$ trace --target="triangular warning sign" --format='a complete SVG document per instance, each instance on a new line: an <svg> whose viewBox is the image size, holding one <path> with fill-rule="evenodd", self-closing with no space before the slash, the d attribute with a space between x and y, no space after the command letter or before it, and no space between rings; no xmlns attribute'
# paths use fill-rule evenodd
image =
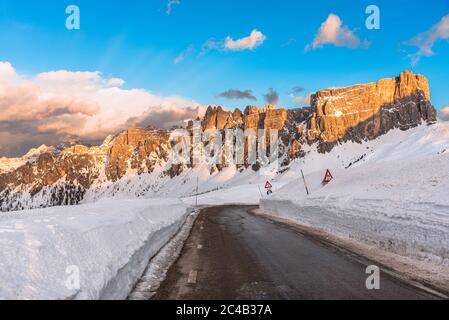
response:
<svg viewBox="0 0 449 320"><path fill-rule="evenodd" d="M272 187L273 187L271 183L267 181L265 187L265 189L272 189Z"/></svg>
<svg viewBox="0 0 449 320"><path fill-rule="evenodd" d="M332 181L333 179L333 177L329 169L327 169L324 179L322 183L324 185L325 185Z"/></svg>

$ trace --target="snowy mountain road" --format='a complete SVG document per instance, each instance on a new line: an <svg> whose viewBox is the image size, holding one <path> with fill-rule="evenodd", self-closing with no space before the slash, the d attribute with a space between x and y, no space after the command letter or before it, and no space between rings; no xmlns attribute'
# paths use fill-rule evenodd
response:
<svg viewBox="0 0 449 320"><path fill-rule="evenodd" d="M366 273L367 266L375 263L363 263L353 255L321 240L304 234L289 226L249 213L255 207L228 206L204 209L199 216L177 262L172 266L154 299L220 300L225 299L346 299L437 299L433 295L412 286L384 272L380 272L380 289L367 290L366 282L370 274Z"/></svg>

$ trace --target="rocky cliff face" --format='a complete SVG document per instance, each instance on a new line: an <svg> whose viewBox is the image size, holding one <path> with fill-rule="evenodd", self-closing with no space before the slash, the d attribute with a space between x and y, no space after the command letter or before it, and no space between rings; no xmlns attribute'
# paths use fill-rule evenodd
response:
<svg viewBox="0 0 449 320"><path fill-rule="evenodd" d="M234 112L226 111L220 106L216 107L209 106L202 121L202 127L203 131L212 129L216 129L220 130L232 128L242 123L242 112L236 108Z"/></svg>
<svg viewBox="0 0 449 320"><path fill-rule="evenodd" d="M0 174L9 172L13 171L29 162L32 162L38 158L42 154L49 153L55 151L55 147L49 147L45 145L40 146L40 147L29 150L28 153L21 157L15 158L6 158L4 157L0 158Z"/></svg>
<svg viewBox="0 0 449 320"><path fill-rule="evenodd" d="M244 130L273 129L279 130L280 144L279 155L285 168L294 159L305 156L303 149L305 144L312 145L316 143L319 151L324 152L330 151L336 144L349 141L358 142L369 139L373 139L395 128L405 130L423 123L431 123L436 121L436 112L431 104L428 82L425 77L407 71L395 78L381 80L375 83L354 86L346 88L321 90L312 96L310 107L290 110L278 108L268 105L263 108L248 105L242 113L238 108L232 112L219 107L209 107L201 122L202 130L221 130L239 128ZM4 169L0 168L0 211L6 211L45 206L75 204L82 200L87 190L100 186L107 188L125 177L150 174L157 168L168 178L173 178L190 167L182 165L171 165L169 160L172 147L169 140L170 132L149 128L135 128L124 131L113 137L108 137L100 147L90 147L75 145L65 149L46 147L39 148L19 159L1 159L0 165L4 163ZM256 170L260 167L255 165L252 169ZM223 167L213 167L218 170ZM193 124L188 125L191 130Z"/></svg>
<svg viewBox="0 0 449 320"><path fill-rule="evenodd" d="M108 149L107 154L108 155L105 168L106 177L111 181L116 181L123 177L130 170L134 171L138 174L152 172L156 165L168 161L170 148L169 143L169 132L160 130L136 128L130 129L117 135L113 140Z"/></svg>
<svg viewBox="0 0 449 320"><path fill-rule="evenodd" d="M37 158L30 160L15 170L0 174L0 211L20 210L24 208L57 205L77 204L82 200L85 192L95 184L117 181L127 174L139 174L152 172L156 166L168 160L169 154L169 135L168 131L149 129L130 129L123 132L114 137L108 137L100 147L88 147L80 145L72 146L61 151L54 149L41 154Z"/></svg>
<svg viewBox="0 0 449 320"><path fill-rule="evenodd" d="M364 85L358 85L346 88L322 90L311 96L313 114L307 124L307 137L309 142L318 141L322 150L327 151L338 142L353 141L361 141L365 139L373 139L395 128L406 129L419 125L424 121L429 123L436 121L436 112L430 102L430 93L428 81L424 76L414 74L410 71L406 71L396 78L384 79L377 82Z"/></svg>

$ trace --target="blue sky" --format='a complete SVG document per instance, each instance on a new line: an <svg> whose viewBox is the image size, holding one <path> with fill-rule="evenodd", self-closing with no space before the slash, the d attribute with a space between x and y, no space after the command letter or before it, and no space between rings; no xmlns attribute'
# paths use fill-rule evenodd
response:
<svg viewBox="0 0 449 320"><path fill-rule="evenodd" d="M433 103L439 110L449 104L448 76L449 72L449 0L410 1L318 0L311 1L289 0L131 0L127 1L83 0L0 1L0 91L2 99L0 117L0 155L15 156L43 143L53 145L67 139L79 138L85 141L98 142L107 135L132 126L153 126L167 128L205 112L203 106L220 104L230 109L251 104L265 105L264 95L271 89L279 95L279 106L290 108L303 106L311 93L324 88L346 86L396 76L408 68L429 77ZM81 30L67 30L65 9L70 5L77 5L81 12ZM368 30L365 25L367 6L375 4L380 10L380 30ZM302 92L290 95L294 87L304 88ZM232 99L236 94L247 98ZM172 4L168 15L168 3Z"/></svg>
<svg viewBox="0 0 449 320"><path fill-rule="evenodd" d="M380 78L394 76L407 68L424 74L430 79L434 105L441 107L449 103L449 93L447 89L449 70L449 44L447 40L438 41L433 48L435 56L423 57L416 66L412 66L406 54L416 52L417 48L404 45L404 42L429 29L449 13L449 0L411 1L339 1L321 0L309 1L229 0L225 1L183 0L172 6L171 15L167 15L167 0L103 1L82 0L72 1L33 1L25 0L5 1L0 2L0 61L10 61L20 73L30 75L50 70L100 71L104 74L125 79L127 87L144 88L162 95L179 95L206 104L223 104L232 108L255 102L250 100L228 100L217 98L217 94L231 88L250 89L259 100L256 104L263 104L262 95L271 87L279 92L281 105L292 107L296 105L288 95L293 87L301 86L309 93L330 86L341 86L373 81ZM337 15L359 39L371 42L369 48L351 48L328 45L305 53L304 47L313 40L320 26L331 12ZM224 40L228 35L235 39L247 37L254 28L266 35L266 41L254 50L236 51L213 50L204 55L199 55L202 45L209 39ZM70 31L65 28L65 7L70 4L77 4L81 11L81 30ZM381 30L367 30L365 26L365 8L370 4L376 4L381 9ZM174 58L190 47L190 56L180 63L174 65Z"/></svg>

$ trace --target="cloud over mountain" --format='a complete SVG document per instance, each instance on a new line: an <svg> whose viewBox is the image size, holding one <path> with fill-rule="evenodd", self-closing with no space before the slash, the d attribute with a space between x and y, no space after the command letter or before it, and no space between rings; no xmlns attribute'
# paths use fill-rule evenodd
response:
<svg viewBox="0 0 449 320"><path fill-rule="evenodd" d="M180 108L176 106L168 107L170 106L155 106L150 108L144 112L140 115L135 117L129 118L126 123L126 127L146 127L150 126L159 128L164 129L169 129L175 126L183 125L185 121L191 119L195 119L204 115L205 109L199 106L193 107Z"/></svg>
<svg viewBox="0 0 449 320"><path fill-rule="evenodd" d="M340 47L357 48L361 46L362 42L349 27L344 24L340 17L334 14L330 14L320 27L317 34L314 39L312 43L308 44L305 48L305 52L306 51L323 47L325 45L331 44ZM366 40L362 43L365 47L369 45L369 44Z"/></svg>
<svg viewBox="0 0 449 320"><path fill-rule="evenodd" d="M266 102L273 105L277 105L279 101L279 95L277 91L272 88L270 88L268 92L264 95L264 98Z"/></svg>
<svg viewBox="0 0 449 320"><path fill-rule="evenodd" d="M304 92L306 90L303 87L297 86L293 88L291 93L294 94L296 94Z"/></svg>
<svg viewBox="0 0 449 320"><path fill-rule="evenodd" d="M443 108L438 112L438 116L441 120L445 121L449 121L449 105Z"/></svg>
<svg viewBox="0 0 449 320"><path fill-rule="evenodd" d="M309 105L310 103L310 96L304 96L306 97L298 96L291 95L293 102L300 104L304 104Z"/></svg>
<svg viewBox="0 0 449 320"><path fill-rule="evenodd" d="M410 40L405 43L408 45L417 47L418 51L416 53L408 55L409 59L410 59L412 64L416 65L422 57L434 56L433 47L438 41L443 40L449 40L449 14L444 16L440 21L427 31L419 34Z"/></svg>
<svg viewBox="0 0 449 320"><path fill-rule="evenodd" d="M125 128L130 124L140 125L151 124L160 127L167 127L176 122L195 117L197 112L201 112L202 108L199 104L181 97L171 96L160 96L143 89L124 89L120 87L125 81L117 78L104 78L100 72L75 72L64 70L53 71L41 73L32 78L27 78L19 75L10 63L0 61L0 155L18 155L27 151L30 145L47 144L53 144L68 137L77 137L88 141L100 139L109 134L114 133Z"/></svg>
<svg viewBox="0 0 449 320"><path fill-rule="evenodd" d="M244 91L236 89L231 89L218 94L217 97L219 97L229 99L247 99L256 101L257 99L253 94L251 90L244 90Z"/></svg>
<svg viewBox="0 0 449 320"><path fill-rule="evenodd" d="M229 36L225 39L224 48L227 50L233 51L252 50L258 47L263 44L267 38L263 33L255 29L253 29L249 36L239 39L235 40Z"/></svg>

